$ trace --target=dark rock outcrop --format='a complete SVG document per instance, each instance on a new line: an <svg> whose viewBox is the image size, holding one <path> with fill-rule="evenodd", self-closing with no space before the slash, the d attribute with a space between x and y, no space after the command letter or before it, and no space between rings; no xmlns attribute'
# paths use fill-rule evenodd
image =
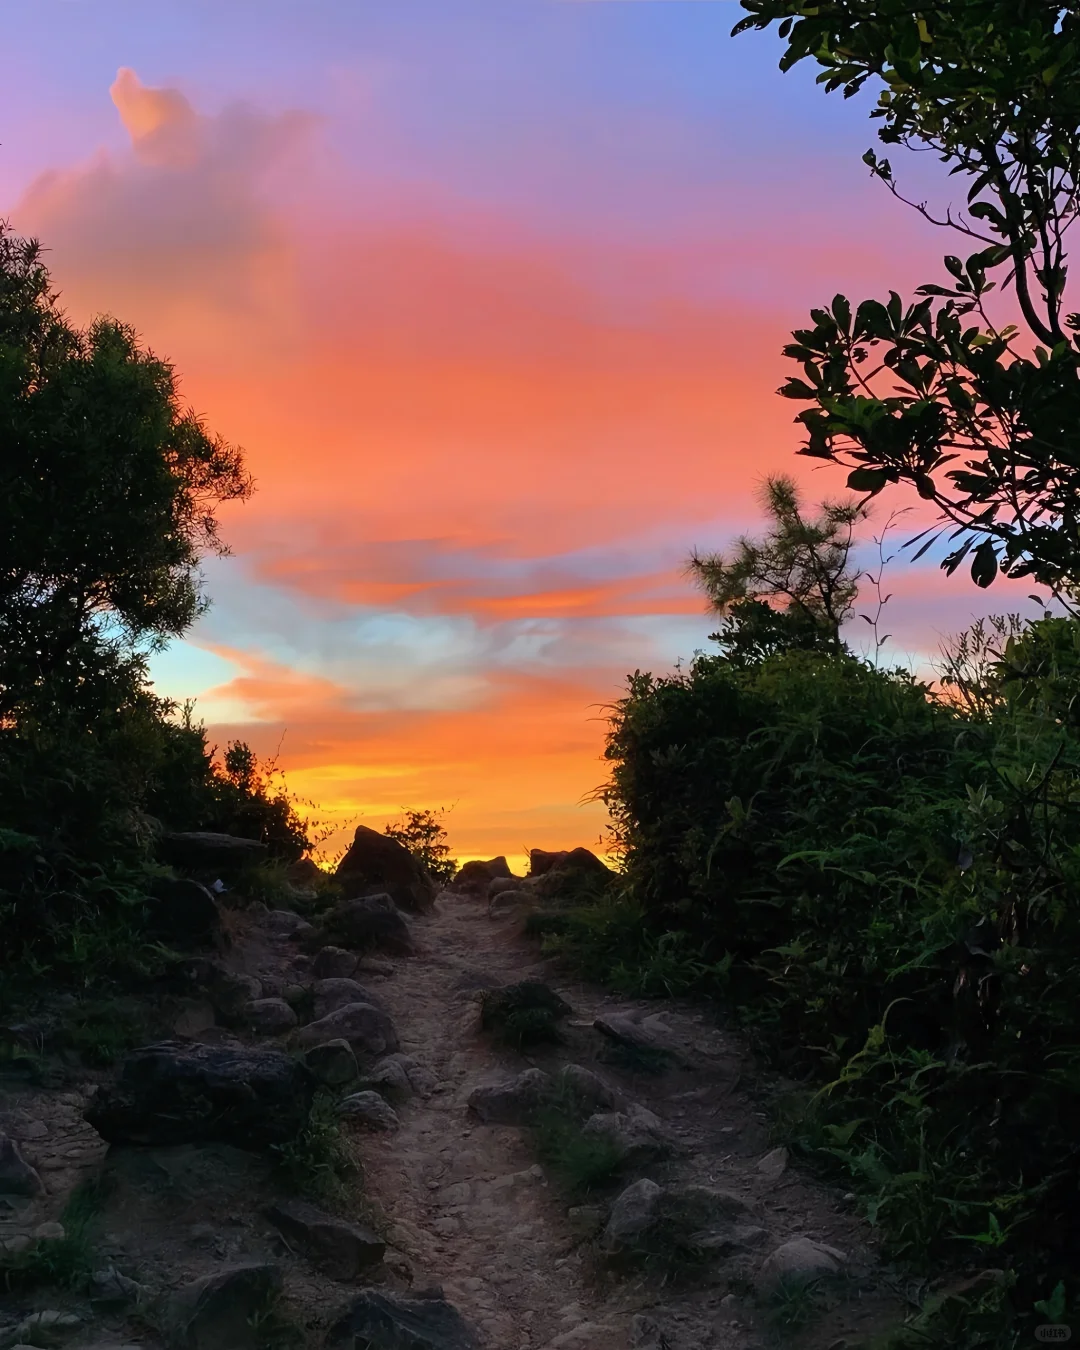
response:
<svg viewBox="0 0 1080 1350"><path fill-rule="evenodd" d="M393 1022L383 1010L368 1003L354 1002L338 1008L333 1012L301 1029L296 1036L296 1044L302 1048L314 1047L332 1040L343 1039L348 1042L359 1059L370 1062L399 1049L398 1036Z"/></svg>
<svg viewBox="0 0 1080 1350"><path fill-rule="evenodd" d="M317 947L329 944L340 947L351 948L361 952L380 950L393 955L410 955L413 950L412 936L407 922L397 908L390 896L383 894L349 900L340 903L324 917L321 928L307 939L308 945Z"/></svg>
<svg viewBox="0 0 1080 1350"><path fill-rule="evenodd" d="M170 1345L177 1350L258 1350L265 1344L256 1327L258 1315L265 1310L281 1286L281 1274L274 1264L248 1263L225 1268L196 1280L176 1291L165 1301L161 1318Z"/></svg>
<svg viewBox="0 0 1080 1350"><path fill-rule="evenodd" d="M315 1089L315 1079L304 1065L279 1050L232 1045L208 1045L171 1041L144 1047L125 1057L117 1082L99 1087L85 1110L85 1119L108 1142L166 1146L219 1140L246 1149L260 1150L291 1139L308 1119Z"/></svg>
<svg viewBox="0 0 1080 1350"><path fill-rule="evenodd" d="M425 912L433 906L437 888L430 875L409 850L395 840L365 826L357 826L353 842L335 872L335 879L355 894L385 892L403 909L415 912Z"/></svg>
<svg viewBox="0 0 1080 1350"><path fill-rule="evenodd" d="M157 853L162 862L187 871L197 872L217 870L228 872L265 859L268 852L267 845L257 840L208 831L180 832L163 832L157 842Z"/></svg>
<svg viewBox="0 0 1080 1350"><path fill-rule="evenodd" d="M332 1327L325 1342L326 1350L358 1350L362 1347L377 1347L381 1350L480 1350L478 1337L453 1306L442 1297L408 1298L366 1289Z"/></svg>
<svg viewBox="0 0 1080 1350"><path fill-rule="evenodd" d="M301 1251L315 1267L336 1280L350 1281L382 1261L385 1253L385 1242L369 1228L329 1214L306 1202L290 1201L270 1207L266 1215L291 1246Z"/></svg>
<svg viewBox="0 0 1080 1350"><path fill-rule="evenodd" d="M488 893L488 888L495 879L506 880L513 878L513 874L504 855L490 860L470 860L462 864L451 883L450 889L456 892L474 892L480 895Z"/></svg>

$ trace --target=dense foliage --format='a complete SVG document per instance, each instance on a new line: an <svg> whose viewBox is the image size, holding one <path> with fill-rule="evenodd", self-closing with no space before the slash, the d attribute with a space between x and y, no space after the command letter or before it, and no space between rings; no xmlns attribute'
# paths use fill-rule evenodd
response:
<svg viewBox="0 0 1080 1350"><path fill-rule="evenodd" d="M975 1259L1018 1278L1012 1301L1024 1311L1079 1267L1080 1227L1075 1204L1080 1178L1080 1041L1075 1012L1080 946L1080 718L1080 623L1048 617L1003 640L983 661L954 661L951 687L936 692L904 672L878 669L845 651L770 648L752 656L736 630L760 616L736 608L726 627L728 649L669 677L635 674L612 719L607 752L613 771L606 795L625 860L620 899L578 920L577 944L608 977L645 993L707 987L727 1001L777 1067L815 1093L797 1128L805 1147L844 1171L896 1254L918 1265Z"/></svg>
<svg viewBox="0 0 1080 1350"><path fill-rule="evenodd" d="M0 228L0 961L17 962L30 957L99 971L129 946L117 939L137 922L158 829L215 829L265 839L276 857L295 859L307 845L304 828L283 792L270 786L247 747L234 743L218 762L200 729L152 692L145 657L156 643L184 631L201 607L197 563L206 550L220 549L215 510L220 503L245 497L250 487L239 451L209 434L179 400L172 368L140 347L131 329L105 318L81 332L59 310L37 245Z"/></svg>
<svg viewBox="0 0 1080 1350"><path fill-rule="evenodd" d="M457 861L452 856L446 829L442 822L446 810L413 809L405 811L403 818L386 826L383 833L410 850L437 883L448 884L457 872Z"/></svg>
<svg viewBox="0 0 1080 1350"><path fill-rule="evenodd" d="M1080 582L1080 474L1076 429L1080 422L1080 315L1068 312L1066 233L1080 209L1080 13L1060 0L943 0L896 4L873 0L826 0L809 7L796 0L742 0L748 15L734 31L778 26L786 45L783 69L810 58L823 67L818 82L849 97L868 87L878 93L874 112L882 143L932 151L962 180L967 205L938 211L911 201L926 218L964 235L971 255L945 257L946 278L919 288L917 301L867 299L854 305L842 295L812 313L812 327L797 331L786 351L803 369L780 392L809 405L798 416L808 435L801 453L847 465L851 488L873 494L891 483L906 482L937 507L957 543L944 564L952 570L970 553L972 577L988 586L1000 567L1068 592ZM869 150L864 159L876 177L901 196L892 164ZM997 317L987 307L994 286L1012 290L1011 304Z"/></svg>

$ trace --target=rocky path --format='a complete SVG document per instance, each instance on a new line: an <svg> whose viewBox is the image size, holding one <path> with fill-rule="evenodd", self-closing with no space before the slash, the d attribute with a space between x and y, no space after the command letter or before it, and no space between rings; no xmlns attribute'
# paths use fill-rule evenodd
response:
<svg viewBox="0 0 1080 1350"><path fill-rule="evenodd" d="M744 1049L691 1008L616 1000L581 984L561 982L521 933L514 915L491 921L482 905L446 892L431 916L416 922L419 952L379 988L401 1030L403 1046L432 1070L439 1088L402 1111L400 1132L376 1139L364 1149L368 1192L393 1221L392 1237L423 1274L436 1281L499 1350L554 1350L558 1347L660 1350L751 1350L772 1342L833 1346L860 1335L896 1308L874 1276L874 1260L861 1225L842 1196L803 1179L768 1142L764 1114L749 1087ZM672 1283L652 1270L608 1275L591 1242L613 1197L567 1198L536 1162L527 1129L479 1122L467 1107L477 1087L510 1080L531 1066L554 1072L568 1061L597 1072L625 1098L658 1115L676 1156L663 1164L634 1169L667 1185L691 1184L728 1189L744 1199L759 1234L737 1270L744 1278L784 1241L805 1239L844 1251L848 1295L798 1338L759 1316L748 1299L731 1293L724 1273ZM529 1055L501 1049L478 1030L478 991L534 979L549 981L573 1008L562 1045ZM593 1025L597 1020L655 1043L667 1064L645 1069Z"/></svg>
<svg viewBox="0 0 1080 1350"><path fill-rule="evenodd" d="M200 1137L197 1116L190 1137L132 1137L107 1145L83 1116L97 1086L116 1073L73 1067L58 1087L0 1084L0 1256L51 1236L79 1182L105 1180L92 1250L85 1255L93 1296L53 1289L21 1296L0 1287L0 1350L20 1344L64 1344L72 1350L271 1350L302 1345L340 1350L571 1350L835 1350L863 1345L876 1327L893 1324L903 1311L847 1198L802 1175L769 1140L754 1068L740 1041L689 1004L626 1001L565 979L522 934L519 910L490 917L486 902L445 891L429 913L407 920L413 952L362 962L355 974L381 1009L340 1007L355 1048L365 1042L368 1085L383 1091L408 1074L407 1093L387 1092L397 1116L376 1096L374 1113L344 1116L344 1135L363 1172L363 1193L336 1203L327 1246L315 1255L273 1211L283 1198L272 1147L251 1147L255 1135L274 1126L273 1107L238 1133ZM185 1054L250 1053L302 1074L293 1057L323 1041L324 1016L349 979L318 978L328 954L303 941L298 916L257 906L227 917L232 939L191 993L159 1008ZM583 1130L611 1134L627 1159L619 1175L586 1195L570 1193L560 1174L537 1161L536 1098L572 1080L592 1101ZM567 1003L559 1042L525 1052L507 1049L480 1027L480 994L524 981L544 981ZM436 1321L451 1304L474 1332L453 1320L426 1339L328 1331L365 1286L430 1309ZM239 1272L241 1299L279 1287L292 1330L253 1322L213 1290ZM173 1315L209 1290L238 1322L197 1333ZM778 1294L777 1276L800 1269L828 1276L794 1299ZM388 1015L400 1041L400 1053L379 1059ZM673 1266L665 1257L685 1239L695 1263ZM401 917L378 912L378 924L406 929Z"/></svg>

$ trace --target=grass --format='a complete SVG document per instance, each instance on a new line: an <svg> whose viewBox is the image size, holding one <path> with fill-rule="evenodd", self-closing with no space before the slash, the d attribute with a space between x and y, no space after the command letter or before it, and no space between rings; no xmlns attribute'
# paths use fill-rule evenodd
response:
<svg viewBox="0 0 1080 1350"><path fill-rule="evenodd" d="M104 1067L113 1063L126 1052L153 1039L157 1029L153 1024L151 1011L145 1003L135 1003L131 999L103 997L80 1000L65 1011L55 1038L58 1047L74 1050L83 1062L95 1066Z"/></svg>
<svg viewBox="0 0 1080 1350"><path fill-rule="evenodd" d="M794 1333L806 1329L825 1311L826 1302L823 1290L818 1280L783 1281L769 1297L766 1304L766 1318L773 1330L780 1334Z"/></svg>
<svg viewBox="0 0 1080 1350"><path fill-rule="evenodd" d="M585 1134L572 1104L568 1101L555 1103L538 1116L532 1127L533 1141L538 1156L543 1164L569 1194L576 1197L584 1197L609 1186L618 1178L625 1160L621 1149L610 1139Z"/></svg>
<svg viewBox="0 0 1080 1350"><path fill-rule="evenodd" d="M79 1292L84 1291L94 1266L94 1229L106 1194L102 1179L92 1179L81 1184L73 1193L61 1217L65 1232L63 1238L38 1240L21 1252L0 1255L0 1288L7 1293L21 1293L44 1286Z"/></svg>
<svg viewBox="0 0 1080 1350"><path fill-rule="evenodd" d="M317 1095L306 1123L293 1139L274 1147L279 1178L287 1188L306 1198L327 1203L341 1203L346 1197L359 1170L346 1147L336 1111L336 1098L327 1091Z"/></svg>

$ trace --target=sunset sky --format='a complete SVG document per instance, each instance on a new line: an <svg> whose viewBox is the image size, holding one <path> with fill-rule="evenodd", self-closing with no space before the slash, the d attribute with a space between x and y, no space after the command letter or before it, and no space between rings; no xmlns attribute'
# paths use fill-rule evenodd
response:
<svg viewBox="0 0 1080 1350"><path fill-rule="evenodd" d="M234 555L205 567L213 609L153 666L161 690L194 698L216 741L239 735L282 761L291 786L340 821L380 826L404 807L442 806L459 857L597 843L605 817L586 797L602 782L603 711L635 668L663 670L705 648L715 625L682 571L691 548L716 548L759 523L754 488L767 471L796 471L815 497L843 492L843 474L795 459L794 406L777 398L788 331L838 290L860 298L933 280L952 242L887 197L859 160L873 139L865 102L825 98L808 69L781 76L774 36L727 36L741 10L729 0L41 0L8 11L0 57L0 215L43 241L67 311L80 322L104 310L136 325L148 346L176 363L186 397L214 429L246 449L258 492L223 520ZM1025 587L980 592L929 560L892 569L887 624L894 656L920 663L976 613L1024 608ZM932 164L905 165L915 189L938 187Z"/></svg>

